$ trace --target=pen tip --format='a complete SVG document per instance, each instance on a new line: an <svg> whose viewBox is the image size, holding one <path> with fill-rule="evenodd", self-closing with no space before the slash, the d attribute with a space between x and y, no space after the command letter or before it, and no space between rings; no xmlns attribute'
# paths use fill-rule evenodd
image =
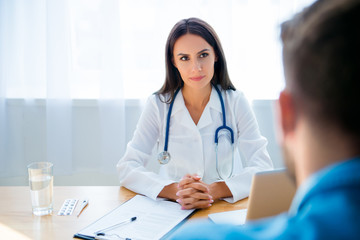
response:
<svg viewBox="0 0 360 240"><path fill-rule="evenodd" d="M138 217L133 217L132 216L131 221L135 221L137 218Z"/></svg>

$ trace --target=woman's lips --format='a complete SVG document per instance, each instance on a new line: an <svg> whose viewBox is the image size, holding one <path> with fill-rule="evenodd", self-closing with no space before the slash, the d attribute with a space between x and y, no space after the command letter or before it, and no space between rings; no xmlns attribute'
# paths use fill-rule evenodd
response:
<svg viewBox="0 0 360 240"><path fill-rule="evenodd" d="M198 76L196 77L191 77L189 78L193 81L198 81L202 80L205 76Z"/></svg>

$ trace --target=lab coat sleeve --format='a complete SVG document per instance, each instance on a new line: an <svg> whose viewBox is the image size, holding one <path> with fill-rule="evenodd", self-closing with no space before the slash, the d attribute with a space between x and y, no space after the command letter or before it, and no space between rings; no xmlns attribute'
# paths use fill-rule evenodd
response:
<svg viewBox="0 0 360 240"><path fill-rule="evenodd" d="M260 135L259 127L254 114L249 104L244 95L241 92L235 99L234 111L235 119L237 124L238 138L238 147L245 159L243 169L240 173L225 181L225 182L232 193L233 197L223 199L231 203L232 203L249 196L250 189L253 176L256 172L274 169L273 165L266 148L267 144L267 139Z"/></svg>
<svg viewBox="0 0 360 240"><path fill-rule="evenodd" d="M141 115L132 139L128 144L125 154L120 160L117 165L117 172L118 172L121 185L133 191L147 196L153 199L156 199L161 190L167 185L168 185L174 182L161 176L149 170L145 167L148 161L153 161L156 159L151 159L153 149L158 139L161 126L160 114L159 113L159 108L156 101L157 95L152 95L147 101L145 108Z"/></svg>

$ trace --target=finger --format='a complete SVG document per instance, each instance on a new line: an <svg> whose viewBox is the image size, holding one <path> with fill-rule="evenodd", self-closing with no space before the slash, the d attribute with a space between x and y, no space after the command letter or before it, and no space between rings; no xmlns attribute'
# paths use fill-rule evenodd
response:
<svg viewBox="0 0 360 240"><path fill-rule="evenodd" d="M204 205L205 203L210 204L212 204L214 202L213 199L209 198L209 196L207 196L202 199L200 199L194 196L195 197L180 198L175 201L179 203L183 206L194 205Z"/></svg>
<svg viewBox="0 0 360 240"><path fill-rule="evenodd" d="M211 206L213 202L209 200L199 200L201 201L197 201L190 204L181 204L181 209L196 209L207 208Z"/></svg>
<svg viewBox="0 0 360 240"><path fill-rule="evenodd" d="M199 192L195 192L195 193L183 197L179 197L184 204L189 204L195 201L206 200L212 200L212 196L211 195Z"/></svg>
<svg viewBox="0 0 360 240"><path fill-rule="evenodd" d="M193 188L185 188L187 189L179 190L176 194L176 196L180 197L178 198L183 198L188 197L197 192L199 191Z"/></svg>
<svg viewBox="0 0 360 240"><path fill-rule="evenodd" d="M199 200L189 197L185 198L180 198L175 201L177 202L182 206L195 204L194 203Z"/></svg>
<svg viewBox="0 0 360 240"><path fill-rule="evenodd" d="M186 199L182 202L187 203L191 203L191 199L202 200L206 200L213 199L211 195L210 194L198 191L193 188L186 188L188 189L181 190L176 193L179 199Z"/></svg>
<svg viewBox="0 0 360 240"><path fill-rule="evenodd" d="M180 187L184 187L183 186L194 181L200 181L201 179L201 178L198 174L194 174L190 175L191 174L187 174L185 175L184 175L180 181L178 186Z"/></svg>
<svg viewBox="0 0 360 240"><path fill-rule="evenodd" d="M188 178L192 178L192 175L191 174L187 174L185 175L180 179L182 180Z"/></svg>
<svg viewBox="0 0 360 240"><path fill-rule="evenodd" d="M197 191L201 191L202 192L207 193L209 192L209 188L207 184L200 182L194 182L184 185L182 189L193 188L197 190Z"/></svg>
<svg viewBox="0 0 360 240"><path fill-rule="evenodd" d="M208 185L202 181L200 176L198 174L194 174L190 176L194 181L192 182L200 182L206 185ZM189 179L188 182L190 182Z"/></svg>
<svg viewBox="0 0 360 240"><path fill-rule="evenodd" d="M191 177L196 181L200 181L201 179L201 177L197 174L193 174Z"/></svg>
<svg viewBox="0 0 360 240"><path fill-rule="evenodd" d="M185 185L195 182L195 180L191 177L187 177L189 178L184 178L181 180L180 181L178 184L178 188L180 189L184 188Z"/></svg>

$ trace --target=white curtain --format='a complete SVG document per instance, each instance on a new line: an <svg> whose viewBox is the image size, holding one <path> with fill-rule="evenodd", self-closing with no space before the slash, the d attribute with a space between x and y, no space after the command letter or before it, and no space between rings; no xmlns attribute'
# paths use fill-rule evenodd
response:
<svg viewBox="0 0 360 240"><path fill-rule="evenodd" d="M121 77L120 48L120 39L119 2L114 0L100 1L33 0L0 0L0 47L1 51L0 104L0 177L26 175L26 165L35 161L47 161L54 162L54 175L68 175L82 168L86 170L92 169L115 173L115 165L124 150L125 142L124 103ZM98 114L95 119L86 119L87 114L79 114L79 109L86 109L90 104ZM86 129L101 129L93 132L84 132L79 126L90 124ZM95 147L97 156L87 157L91 160L87 162L86 157L94 152ZM81 6L87 6L83 12Z"/></svg>
<svg viewBox="0 0 360 240"><path fill-rule="evenodd" d="M124 106L131 99L143 99L159 89L164 79L164 47L169 32L175 23L181 19L191 17L200 17L212 25L220 37L227 58L230 76L236 87L244 91L250 99L275 99L283 86L279 34L279 24L313 0L171 0L131 0L0 0L0 177L15 176L25 176L27 163L38 161L50 161L54 163L55 174L65 175L94 169L115 174L115 165L124 152L127 141L131 138L134 122L125 119L133 112Z"/></svg>

